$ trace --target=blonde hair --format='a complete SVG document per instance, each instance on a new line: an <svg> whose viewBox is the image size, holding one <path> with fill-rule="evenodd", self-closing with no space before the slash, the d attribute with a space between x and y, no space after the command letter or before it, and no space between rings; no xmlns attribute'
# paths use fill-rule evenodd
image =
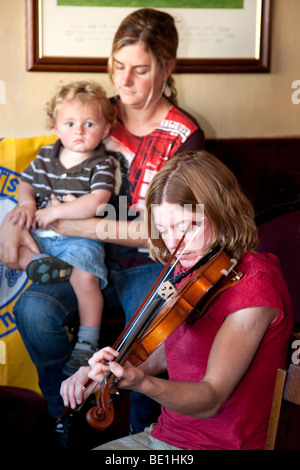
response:
<svg viewBox="0 0 300 470"><path fill-rule="evenodd" d="M146 196L146 215L148 227L148 234L154 233L155 227L152 211L152 207L163 203L178 204L183 206L189 203L194 211L199 204L204 204L204 211L213 231L213 237L210 241L210 249L218 245L230 255L238 260L248 251L255 249L258 243L257 229L254 219L254 209L240 187L234 174L216 157L205 151L196 151L179 154L171 158L153 178ZM151 257L164 263L169 259L170 255L163 240L160 236L149 240Z"/></svg>
<svg viewBox="0 0 300 470"><path fill-rule="evenodd" d="M113 125L116 118L116 109L107 97L105 92L101 86L97 82L83 81L77 81L67 84L60 84L55 94L50 101L46 104L47 126L48 128L53 129L56 122L56 115L57 107L63 103L72 100L77 100L83 103L94 103L99 105L99 109L103 113L107 123Z"/></svg>
<svg viewBox="0 0 300 470"><path fill-rule="evenodd" d="M176 60L177 49L178 45L178 35L173 17L167 13L157 10L149 8L142 8L128 15L121 23L114 37L111 54L108 61L108 71L111 79L113 82L113 68L114 54L123 47L140 43L143 45L145 51L150 54L152 62L152 80L154 80L155 69L157 65L164 71L171 60ZM165 84L162 94L173 104L177 104L177 93L173 78L170 74ZM168 95L165 94L168 87Z"/></svg>

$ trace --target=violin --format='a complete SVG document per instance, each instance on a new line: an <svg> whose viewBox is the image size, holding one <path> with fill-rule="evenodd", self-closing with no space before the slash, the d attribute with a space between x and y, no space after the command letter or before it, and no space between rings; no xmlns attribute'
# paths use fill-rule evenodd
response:
<svg viewBox="0 0 300 470"><path fill-rule="evenodd" d="M120 353L115 361L122 365L129 361L133 366L137 366L146 360L183 322L199 319L216 296L239 280L243 273L236 273L233 269L237 263L236 259L232 259L222 250L218 250L205 265L194 271L189 279L185 281L179 289L172 292L164 303L162 307L157 308L157 303L152 302L150 307L142 315L136 314L112 347ZM110 371L101 383L101 389L98 394L97 401L97 406L91 408L86 415L87 422L96 430L104 430L114 421L114 397L119 395L117 388L118 380ZM233 271L234 276L229 278L228 274Z"/></svg>
<svg viewBox="0 0 300 470"><path fill-rule="evenodd" d="M211 302L223 291L236 283L242 277L242 273L235 273L234 268L238 262L231 258L217 246L206 255L188 272L183 275L191 273L190 277L176 290L172 283L168 281L161 283L159 289L155 289L171 264L180 245L185 235L184 235L175 250L161 274L144 301L134 316L117 339L113 347L119 354L115 361L122 365L129 361L133 366L137 366L143 362L184 322L196 321L205 314ZM88 410L86 417L89 424L97 430L104 430L114 421L114 402L119 393L117 389L118 380L112 372L108 372L102 382L97 398L97 405ZM70 410L69 406L57 421L61 422ZM153 301L153 292L160 296ZM91 384L90 379L86 385ZM233 276L228 275L233 272ZM94 382L94 387L98 384Z"/></svg>

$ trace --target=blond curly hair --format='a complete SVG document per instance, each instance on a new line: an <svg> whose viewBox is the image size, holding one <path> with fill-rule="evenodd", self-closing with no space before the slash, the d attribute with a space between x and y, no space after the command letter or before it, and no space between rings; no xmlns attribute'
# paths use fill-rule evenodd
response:
<svg viewBox="0 0 300 470"><path fill-rule="evenodd" d="M56 117L57 107L63 103L72 100L77 100L83 103L95 103L99 105L100 110L104 115L106 122L112 126L114 124L116 117L116 110L114 106L107 97L106 93L99 83L88 81L75 81L67 84L59 84L55 94L46 105L47 125L48 129L53 129L56 122Z"/></svg>

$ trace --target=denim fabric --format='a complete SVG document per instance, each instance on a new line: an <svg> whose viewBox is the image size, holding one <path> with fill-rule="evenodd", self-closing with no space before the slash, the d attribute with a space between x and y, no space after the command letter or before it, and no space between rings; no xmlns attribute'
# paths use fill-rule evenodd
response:
<svg viewBox="0 0 300 470"><path fill-rule="evenodd" d="M35 231L31 231L32 236L38 245L42 253L46 253L57 258L61 259L66 262L75 267L99 277L101 281L100 286L102 291L106 287L108 272L104 261L105 257L104 243L99 241L82 238L74 237L57 236L53 237L41 237L36 234Z"/></svg>
<svg viewBox="0 0 300 470"><path fill-rule="evenodd" d="M61 382L65 378L62 372L63 367L71 352L71 346L65 326L77 317L77 301L73 290L68 282L45 285L32 284L21 296L14 308L17 326L32 360L37 368L40 388L48 404L49 412L54 418L58 418L64 409L63 403L59 393ZM109 284L103 291L108 307L121 305L125 312L127 323L134 314L158 277L162 269L161 264L151 264L125 269L109 263ZM134 422L133 426L137 430L140 412L134 409L133 404L132 414ZM142 410L147 405L141 404ZM148 419L153 423L153 417Z"/></svg>
<svg viewBox="0 0 300 470"><path fill-rule="evenodd" d="M120 304L125 312L126 323L128 323L134 315L138 309L162 271L163 267L161 264L155 263L133 267L126 270L114 263L108 262L107 266L109 270L109 283L104 292L105 298L108 302L115 298L116 293ZM114 290L110 292L110 286Z"/></svg>
<svg viewBox="0 0 300 470"><path fill-rule="evenodd" d="M71 285L67 282L44 285L33 283L20 297L14 308L14 313L18 329L31 358L37 369L40 388L47 402L50 414L57 419L65 409L59 392L61 383L65 378L62 371L64 365L71 353L71 344L67 331L64 326L70 322L78 316L77 305L77 300Z"/></svg>

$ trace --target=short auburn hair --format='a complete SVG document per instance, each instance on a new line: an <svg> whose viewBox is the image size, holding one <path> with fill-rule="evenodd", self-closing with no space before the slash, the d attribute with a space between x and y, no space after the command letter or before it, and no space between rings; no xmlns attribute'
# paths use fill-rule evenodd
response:
<svg viewBox="0 0 300 470"><path fill-rule="evenodd" d="M242 190L235 176L230 169L216 157L205 151L201 150L178 154L170 159L152 179L146 196L145 207L146 205L145 215L147 220L150 250L151 257L164 263L171 257L161 236L150 238L152 233L158 234L153 217L152 208L163 203L178 204L183 207L188 204L195 212L200 203L204 205L204 212L212 227L214 235L210 241L210 249L218 245L230 255L238 260L248 251L254 250L258 244L258 237L256 224L254 218L254 208Z"/></svg>

